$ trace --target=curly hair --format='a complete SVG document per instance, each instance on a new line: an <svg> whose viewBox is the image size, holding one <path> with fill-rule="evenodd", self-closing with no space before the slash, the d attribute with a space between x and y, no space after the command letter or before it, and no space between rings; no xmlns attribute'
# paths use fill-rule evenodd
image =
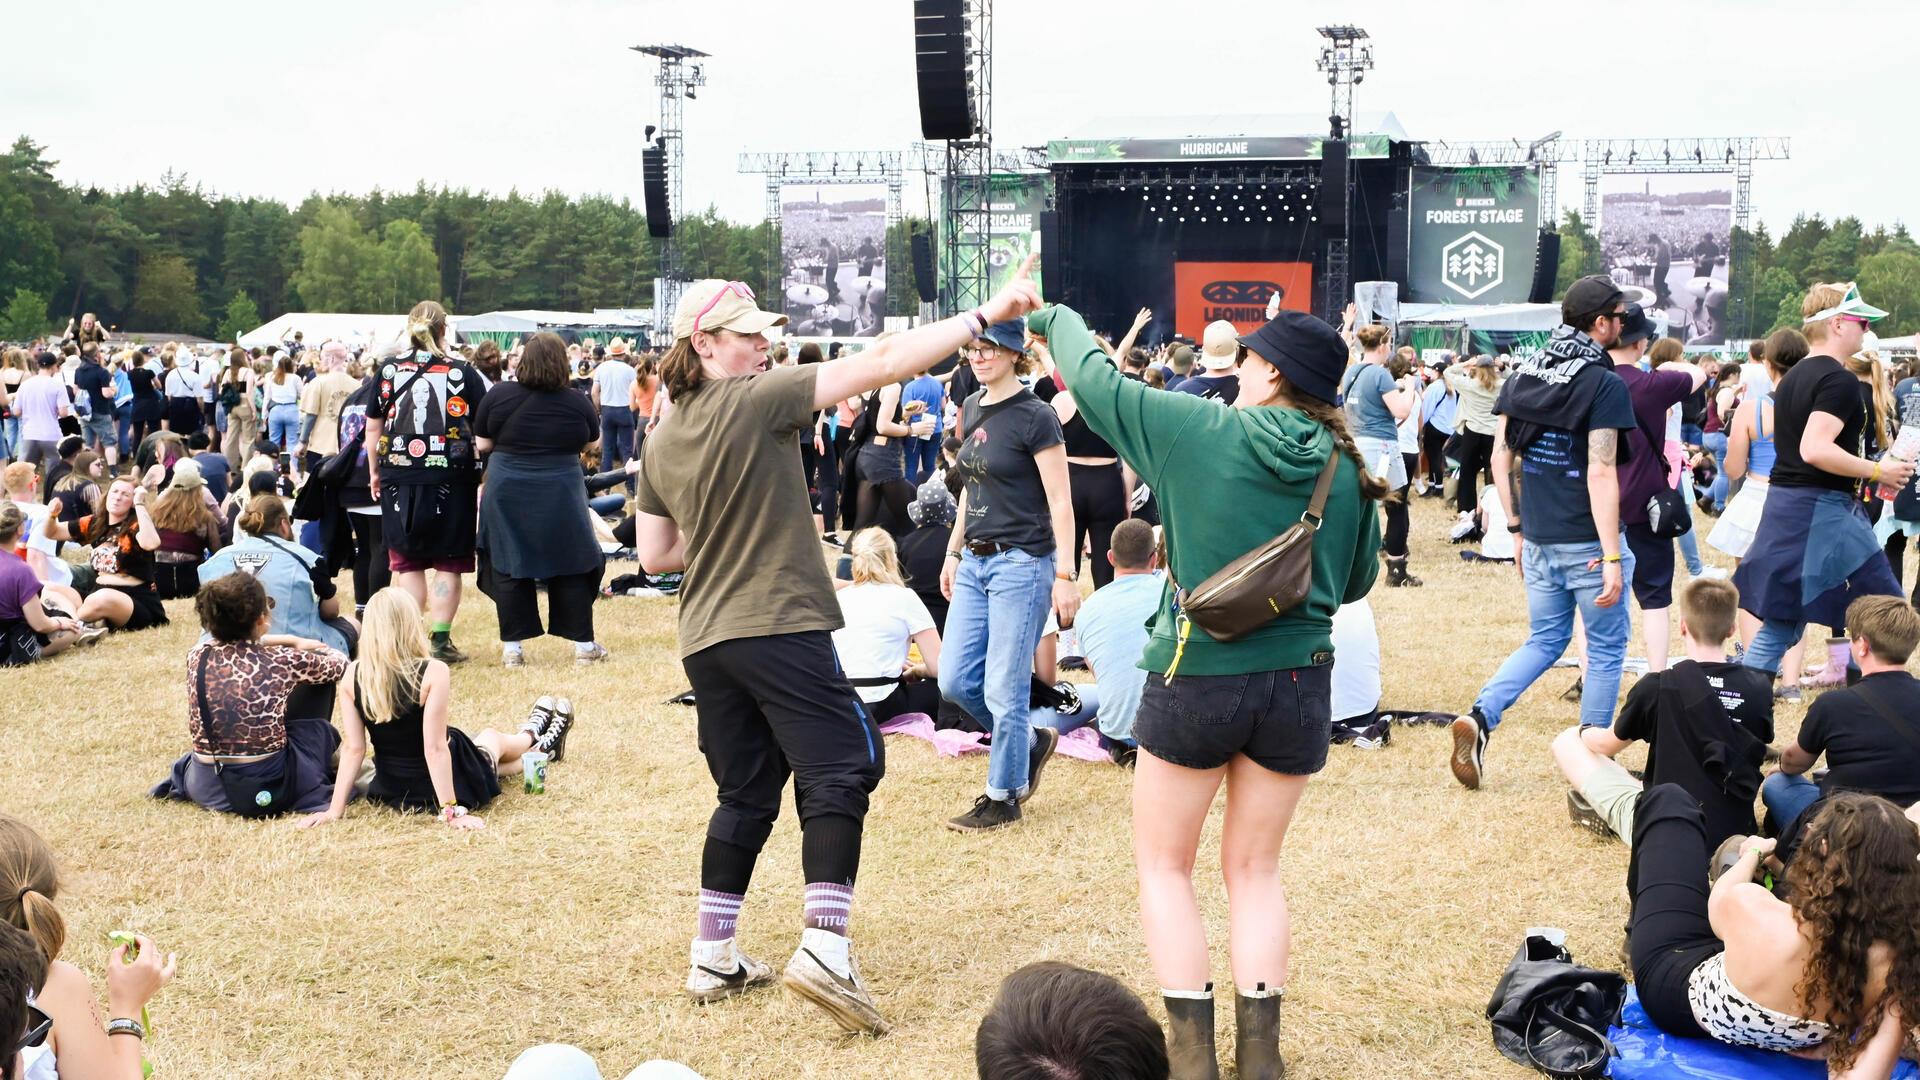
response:
<svg viewBox="0 0 1920 1080"><path fill-rule="evenodd" d="M1805 830L1787 872L1789 901L1811 944L1809 960L1795 992L1803 1003L1825 1003L1823 1020L1834 1028L1837 1036L1829 1042L1829 1067L1838 1073L1849 1067L1890 1006L1897 1006L1903 1017L1920 1016L1920 853L1920 832L1896 805L1878 796L1840 792L1827 797ZM1870 949L1876 942L1887 945L1893 957L1882 996L1870 1009L1866 1002Z"/></svg>
<svg viewBox="0 0 1920 1080"><path fill-rule="evenodd" d="M244 572L234 572L203 585L196 596L195 609L203 628L216 640L226 644L249 641L257 622L269 609L267 593L258 579Z"/></svg>

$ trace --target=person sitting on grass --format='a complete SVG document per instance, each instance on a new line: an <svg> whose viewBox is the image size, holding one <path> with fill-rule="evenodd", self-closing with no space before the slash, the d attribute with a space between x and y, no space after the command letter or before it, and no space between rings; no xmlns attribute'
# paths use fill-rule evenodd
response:
<svg viewBox="0 0 1920 1080"><path fill-rule="evenodd" d="M1643 784L1613 759L1636 740L1648 743L1645 787L1671 782L1690 794L1701 807L1709 845L1754 832L1753 801L1760 784L1760 765L1774 733L1771 685L1765 674L1726 660L1725 643L1732 634L1739 608L1738 591L1726 580L1695 578L1681 593L1680 631L1687 658L1668 671L1647 673L1633 686L1612 727L1573 727L1561 733L1552 744L1556 762L1573 788L1566 797L1572 822L1604 836L1616 836L1630 843Z"/></svg>
<svg viewBox="0 0 1920 1080"><path fill-rule="evenodd" d="M25 1048L19 1066L5 1071L6 1077L30 1080L141 1080L144 1029L138 1020L143 1008L174 975L176 961L143 935L134 938L139 954L127 963L128 946L116 945L105 967L109 1024L101 1026L94 989L86 973L60 957L67 939L67 923L56 901L61 888L59 869L49 845L31 826L12 816L0 814L0 915L6 940L0 955L11 954L22 936L37 959L38 977L26 982L0 983L8 994L24 990L27 1004L49 1024L39 1043Z"/></svg>
<svg viewBox="0 0 1920 1080"><path fill-rule="evenodd" d="M326 806L328 765L341 739L326 717L290 716L289 701L303 685L338 683L347 665L347 656L317 640L272 634L273 601L259 580L241 571L204 583L195 599L195 610L208 637L188 652L186 669L191 751L175 761L170 777L151 790L155 797L187 800L213 811L256 817L317 810Z"/></svg>
<svg viewBox="0 0 1920 1080"><path fill-rule="evenodd" d="M937 681L941 648L941 635L921 598L904 585L894 538L882 528L873 527L856 532L849 543L852 584L835 592L846 625L832 632L833 642L847 676L876 724L884 724L905 713L937 715L941 699ZM909 645L918 645L921 660L909 663Z"/></svg>
<svg viewBox="0 0 1920 1080"><path fill-rule="evenodd" d="M1096 684L1074 686L1082 706L1072 718L1061 716L1053 722L1064 735L1080 725L1078 718L1096 721L1102 745L1117 763L1132 765L1136 751L1132 733L1148 674L1138 664L1149 643L1147 624L1160 605L1165 580L1156 572L1159 554L1153 527L1135 517L1115 526L1105 555L1113 568L1113 580L1091 593L1074 620L1081 651Z"/></svg>
<svg viewBox="0 0 1920 1080"><path fill-rule="evenodd" d="M188 598L196 594L200 578L198 572L207 556L223 547L220 523L197 462L191 459L184 459L176 465L171 483L152 501L152 518L161 540L156 553L156 591L162 600Z"/></svg>
<svg viewBox="0 0 1920 1080"><path fill-rule="evenodd" d="M15 462L0 470L0 497L15 504L24 516L23 525L11 548L28 566L41 584L43 600L52 602L64 614L72 614L78 611L82 601L81 595L74 587L73 567L58 557L59 544L44 535L43 526L50 513L49 507L38 500L39 479L32 465L22 462Z"/></svg>
<svg viewBox="0 0 1920 1080"><path fill-rule="evenodd" d="M91 567L95 575L93 591L87 593L76 615L81 621L129 631L164 625L170 620L154 588L155 555L161 540L147 508L147 490L129 477L120 477L106 490L103 510L81 518L70 528L62 519L63 503L57 498L49 506L50 513L41 534L54 541L80 541L92 546Z"/></svg>
<svg viewBox="0 0 1920 1080"><path fill-rule="evenodd" d="M455 830L483 829L484 821L469 810L482 808L500 793L499 777L521 772L521 755L535 749L561 762L575 715L569 699L542 697L516 733L486 729L471 737L447 723L452 704L450 668L444 661L430 658L430 641L418 601L407 591L391 586L373 595L365 611L359 658L346 667L340 713L345 732L331 804L299 822L303 828L338 820L345 812L370 739L375 753L375 772L366 793L369 800L404 811L438 809L440 820Z"/></svg>
<svg viewBox="0 0 1920 1080"><path fill-rule="evenodd" d="M1814 814L1785 870L1787 901L1754 880L1761 860L1773 852L1775 841L1755 836L1729 838L1713 859L1732 863L1710 884L1705 873L1710 849L1704 816L1696 796L1675 784L1658 784L1642 794L1635 815L1629 879L1634 881L1628 947L1636 990L1649 1019L1670 1038L1712 1038L1727 1044L1826 1060L1829 1078L1890 1078L1914 1017L1920 1017L1920 833L1897 806L1873 795L1835 793Z"/></svg>
<svg viewBox="0 0 1920 1080"><path fill-rule="evenodd" d="M1920 682L1904 668L1920 640L1920 614L1902 596L1873 595L1854 600L1846 609L1845 624L1853 638L1848 645L1863 677L1853 686L1823 692L1809 708L1796 741L1782 748L1779 770L1762 785L1761 798L1776 829L1785 835L1801 815L1819 799L1841 790L1875 793L1904 807L1920 801ZM1803 776L1824 753L1830 771L1818 783Z"/></svg>
<svg viewBox="0 0 1920 1080"><path fill-rule="evenodd" d="M1114 977L1054 960L1028 964L1008 976L975 1033L975 1060L979 1080L1073 1080L1078 1077L1105 1080L1168 1080L1170 1065L1165 1037L1138 997Z"/></svg>
<svg viewBox="0 0 1920 1080"><path fill-rule="evenodd" d="M43 585L26 562L14 553L14 546L25 524L25 517L19 507L10 502L0 501L0 667L23 665L54 655L77 643L94 640L105 631L84 627L75 617L50 615L43 606L42 595Z"/></svg>
<svg viewBox="0 0 1920 1080"><path fill-rule="evenodd" d="M222 548L197 568L201 585L242 570L261 582L271 601L272 623L270 633L319 640L334 650L354 655L359 627L351 616L342 613L334 579L319 556L293 541L292 522L285 500L274 494L255 495L237 521L233 543ZM332 715L329 707L321 715Z"/></svg>

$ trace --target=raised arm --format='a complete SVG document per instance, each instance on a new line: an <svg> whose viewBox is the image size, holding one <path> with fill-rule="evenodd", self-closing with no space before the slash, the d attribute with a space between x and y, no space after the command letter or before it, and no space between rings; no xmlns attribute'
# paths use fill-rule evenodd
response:
<svg viewBox="0 0 1920 1080"><path fill-rule="evenodd" d="M823 363L816 378L814 409L825 409L844 399L863 395L888 384L907 381L949 356L977 335L981 318L990 324L1021 316L1042 306L1030 274L1037 254L1031 254L1009 284L977 310L910 330L879 342L862 352Z"/></svg>

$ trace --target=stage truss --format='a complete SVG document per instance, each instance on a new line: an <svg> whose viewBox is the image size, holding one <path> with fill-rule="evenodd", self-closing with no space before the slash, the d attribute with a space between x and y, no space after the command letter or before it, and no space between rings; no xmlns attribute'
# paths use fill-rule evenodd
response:
<svg viewBox="0 0 1920 1080"><path fill-rule="evenodd" d="M886 224L890 233L902 220L902 201L905 155L897 151L805 151L784 153L740 153L737 168L739 173L764 175L766 184L766 217L769 227L766 279L770 289L777 291L782 285L781 217L783 188L789 185L885 184L887 189Z"/></svg>

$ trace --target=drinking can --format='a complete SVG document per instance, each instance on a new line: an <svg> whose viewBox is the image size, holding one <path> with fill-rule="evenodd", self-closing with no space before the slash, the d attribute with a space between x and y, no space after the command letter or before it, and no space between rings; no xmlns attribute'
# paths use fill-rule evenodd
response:
<svg viewBox="0 0 1920 1080"><path fill-rule="evenodd" d="M544 794L549 754L537 751L529 751L521 756L521 760L524 792L528 794Z"/></svg>

